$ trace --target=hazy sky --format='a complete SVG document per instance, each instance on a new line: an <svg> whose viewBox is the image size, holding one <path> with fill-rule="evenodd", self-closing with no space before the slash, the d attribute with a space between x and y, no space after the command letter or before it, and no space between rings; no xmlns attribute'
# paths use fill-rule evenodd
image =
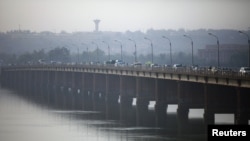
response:
<svg viewBox="0 0 250 141"><path fill-rule="evenodd" d="M41 31L47 31L60 32L62 29L68 32L81 31L94 31L94 25L93 20L97 18L101 20L100 25L100 31L119 31L123 32L128 30L133 31L139 30L144 31L151 28L156 29L178 29L182 28L187 29L198 29L202 28L209 29L232 29L247 30L250 26L250 0L0 0L0 31L4 31L18 29L19 24L22 30Z"/></svg>

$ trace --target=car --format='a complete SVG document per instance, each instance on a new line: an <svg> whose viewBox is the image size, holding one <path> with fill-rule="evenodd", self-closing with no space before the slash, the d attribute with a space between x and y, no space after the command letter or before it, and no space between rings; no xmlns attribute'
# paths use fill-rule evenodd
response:
<svg viewBox="0 0 250 141"><path fill-rule="evenodd" d="M109 60L103 63L107 64L105 65L114 65L116 62L116 60Z"/></svg>
<svg viewBox="0 0 250 141"><path fill-rule="evenodd" d="M241 74L250 74L250 67L241 67L239 71Z"/></svg>
<svg viewBox="0 0 250 141"><path fill-rule="evenodd" d="M44 59L39 59L38 62L40 64L46 64L46 60Z"/></svg>
<svg viewBox="0 0 250 141"><path fill-rule="evenodd" d="M171 68L171 65L167 64L165 64L164 67L167 68Z"/></svg>
<svg viewBox="0 0 250 141"><path fill-rule="evenodd" d="M192 65L190 68L191 70L196 71L200 68L199 67L198 65Z"/></svg>
<svg viewBox="0 0 250 141"><path fill-rule="evenodd" d="M134 62L132 65L132 66L137 67L141 67L142 65L142 63L138 62Z"/></svg>
<svg viewBox="0 0 250 141"><path fill-rule="evenodd" d="M160 68L160 65L156 64L151 64L150 67L155 68Z"/></svg>
<svg viewBox="0 0 250 141"><path fill-rule="evenodd" d="M124 62L121 60L115 60L115 64L113 65L118 66L125 66L125 62Z"/></svg>
<svg viewBox="0 0 250 141"><path fill-rule="evenodd" d="M172 68L175 69L182 68L185 67L181 64L174 64Z"/></svg>

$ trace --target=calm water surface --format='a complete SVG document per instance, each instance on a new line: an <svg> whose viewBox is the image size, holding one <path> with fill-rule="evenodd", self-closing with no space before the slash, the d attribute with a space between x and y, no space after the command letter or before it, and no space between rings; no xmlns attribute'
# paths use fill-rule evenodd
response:
<svg viewBox="0 0 250 141"><path fill-rule="evenodd" d="M202 130L202 119L197 119L189 120L192 124L187 133L182 132L178 127L175 120L175 115L173 115L173 125L171 124L167 129L151 128L147 128L123 125L117 121L107 120L101 119L100 113L92 111L81 111L61 110L49 108L36 103L17 95L16 92L0 88L0 141L177 141L198 140L200 141L205 140L206 136Z"/></svg>

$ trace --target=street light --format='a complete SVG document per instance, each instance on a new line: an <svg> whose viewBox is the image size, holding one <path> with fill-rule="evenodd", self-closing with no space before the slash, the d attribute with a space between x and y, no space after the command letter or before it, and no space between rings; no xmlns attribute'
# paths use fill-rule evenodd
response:
<svg viewBox="0 0 250 141"><path fill-rule="evenodd" d="M220 63L219 59L220 61L219 56L220 58L219 53L219 40L217 36L211 33L207 33L210 35L216 38L217 40L218 51L217 56L218 54L217 59L217 66L220 67Z"/></svg>
<svg viewBox="0 0 250 141"><path fill-rule="evenodd" d="M250 39L248 34L242 31L238 31L239 33L243 34L247 37L248 41L249 48L248 57L248 67L250 67Z"/></svg>
<svg viewBox="0 0 250 141"><path fill-rule="evenodd" d="M137 62L137 55L136 46L136 42L133 40L129 38L128 40L132 41L133 43L134 41L135 47L135 62Z"/></svg>
<svg viewBox="0 0 250 141"><path fill-rule="evenodd" d="M108 55L110 61L110 47L108 43L104 41L101 41L106 44L107 44L108 48Z"/></svg>
<svg viewBox="0 0 250 141"><path fill-rule="evenodd" d="M151 60L152 64L154 63L153 60L153 44L151 40L149 38L145 37L144 38L145 40L149 40L151 43L151 52L152 52L151 56Z"/></svg>
<svg viewBox="0 0 250 141"><path fill-rule="evenodd" d="M171 43L170 39L164 36L161 37L164 38L168 40L170 45L170 61L172 67L172 50Z"/></svg>
<svg viewBox="0 0 250 141"><path fill-rule="evenodd" d="M99 63L99 48L97 43L93 42L91 43L94 44L95 44L97 48L97 60Z"/></svg>
<svg viewBox="0 0 250 141"><path fill-rule="evenodd" d="M77 60L76 64L80 63L79 62L79 47L76 47L77 51ZM72 46L76 46L73 42L72 45Z"/></svg>
<svg viewBox="0 0 250 141"><path fill-rule="evenodd" d="M88 63L90 61L89 56L88 45L84 43L81 44L86 46L87 53Z"/></svg>
<svg viewBox="0 0 250 141"><path fill-rule="evenodd" d="M116 42L120 43L121 51L121 60L123 60L122 49L122 42L117 40L113 40Z"/></svg>
<svg viewBox="0 0 250 141"><path fill-rule="evenodd" d="M78 59L77 64L79 63L79 47L77 47L77 55Z"/></svg>
<svg viewBox="0 0 250 141"><path fill-rule="evenodd" d="M182 35L185 37L191 40L192 52L192 67L194 65L193 54L193 41L191 37L187 35Z"/></svg>

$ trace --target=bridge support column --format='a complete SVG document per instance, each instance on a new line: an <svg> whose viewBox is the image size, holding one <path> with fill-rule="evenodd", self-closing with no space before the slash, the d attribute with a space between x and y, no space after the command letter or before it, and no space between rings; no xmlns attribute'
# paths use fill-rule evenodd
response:
<svg viewBox="0 0 250 141"><path fill-rule="evenodd" d="M129 96L123 95L121 95L120 98L120 119L123 123L123 121L126 122L130 123L134 121L132 120L134 120L132 116L133 116L131 112L132 110L132 104L133 98Z"/></svg>
<svg viewBox="0 0 250 141"><path fill-rule="evenodd" d="M88 90L85 90L83 93L83 109L87 111L92 110L93 110L93 106L92 95L92 91Z"/></svg>
<svg viewBox="0 0 250 141"><path fill-rule="evenodd" d="M153 88L154 88L154 84L152 87L152 79L136 78L136 99L137 97L136 104L136 125L139 126L148 126L150 123L149 118L149 114L148 107L150 99L150 92L151 94L155 92Z"/></svg>
<svg viewBox="0 0 250 141"><path fill-rule="evenodd" d="M211 96L208 94L213 93L213 88L209 88L208 90L208 85L206 84L204 84L204 96L205 100L203 101L205 101L204 108L204 119L205 125L214 124L215 122L215 111L213 111L213 107L211 107L212 104L211 103L212 99L211 101Z"/></svg>
<svg viewBox="0 0 250 141"><path fill-rule="evenodd" d="M50 71L47 71L46 74L46 79L45 77L46 81L45 79L46 86L44 87L46 87L46 91L45 92L47 96L47 103L48 105L52 105L53 101L53 93L51 93L51 83L52 79L51 81L52 77L51 79L52 75Z"/></svg>
<svg viewBox="0 0 250 141"><path fill-rule="evenodd" d="M155 123L156 127L166 127L167 123L167 108L168 104L166 100L167 100L166 97L167 94L166 89L167 84L166 84L164 80L159 80L155 79L155 101L156 101L155 105L154 109L155 107Z"/></svg>
<svg viewBox="0 0 250 141"><path fill-rule="evenodd" d="M178 104L177 114L179 122L179 123L184 124L188 124L188 119L189 109L187 105L183 104L178 103L180 104Z"/></svg>
<svg viewBox="0 0 250 141"><path fill-rule="evenodd" d="M83 88L84 84L83 86L84 80L83 82L84 76L84 74L82 73L75 72L74 77L75 77L74 80L74 86L75 84L74 93L74 104L75 102L74 108L78 110L82 110L83 108L83 91L84 93L83 89L85 88Z"/></svg>
<svg viewBox="0 0 250 141"><path fill-rule="evenodd" d="M118 95L119 94L112 93L108 93L106 96L106 101L105 99L106 105L106 119L119 119L119 114L118 116L119 110Z"/></svg>
<svg viewBox="0 0 250 141"><path fill-rule="evenodd" d="M136 125L139 126L144 126L148 125L149 121L148 120L148 109L149 101L148 99L138 98L137 97L136 106Z"/></svg>
<svg viewBox="0 0 250 141"><path fill-rule="evenodd" d="M235 116L235 124L243 124L247 125L248 123L248 121L250 117L250 111L248 107L250 106L249 102L250 96L249 97L250 90L245 88L237 88L237 110Z"/></svg>
<svg viewBox="0 0 250 141"><path fill-rule="evenodd" d="M94 83L94 79L93 75L88 73L84 73L82 76L82 81L84 82L82 82L84 90L83 88L83 109L86 110L93 110L93 105L92 94L94 90L94 85L93 87Z"/></svg>
<svg viewBox="0 0 250 141"><path fill-rule="evenodd" d="M71 89L70 96L71 109L76 109L76 97L77 93L76 78L76 73L74 72L71 73L71 79L70 77L71 81L71 87L70 85Z"/></svg>
<svg viewBox="0 0 250 141"><path fill-rule="evenodd" d="M188 119L189 109L187 101L185 101L187 89L186 84L180 82L176 82L178 83L177 86L178 103L177 114L178 119L180 124L183 125L188 123Z"/></svg>
<svg viewBox="0 0 250 141"><path fill-rule="evenodd" d="M62 107L63 109L67 109L68 107L68 98L69 100L68 96L68 92L69 90L67 77L67 75L68 77L67 72L62 72L62 84L63 82L61 89L62 94L61 92L62 100Z"/></svg>
<svg viewBox="0 0 250 141"><path fill-rule="evenodd" d="M105 110L105 94L106 96L105 92L101 92L97 91L92 93L93 108L94 111L100 111L104 112Z"/></svg>
<svg viewBox="0 0 250 141"><path fill-rule="evenodd" d="M55 78L55 82L56 82L54 89L55 88L56 95L55 93L56 99L56 104L57 108L63 108L64 104L64 90L65 88L63 83L64 81L64 73L62 72L56 72Z"/></svg>
<svg viewBox="0 0 250 141"><path fill-rule="evenodd" d="M105 77L106 83L106 96L105 100L106 108L106 119L119 119L119 105L118 101L119 97L120 84L121 82L120 77L114 77L106 75Z"/></svg>
<svg viewBox="0 0 250 141"><path fill-rule="evenodd" d="M166 102L164 101L156 101L155 108L156 123L156 127L166 127L167 123L167 113L166 109L167 111L167 106L168 106Z"/></svg>
<svg viewBox="0 0 250 141"><path fill-rule="evenodd" d="M58 86L57 76L57 72L52 72L54 71L51 72L50 81L51 79L50 84L50 90L52 102L52 106L58 108L58 101L57 97L58 91L57 84Z"/></svg>

